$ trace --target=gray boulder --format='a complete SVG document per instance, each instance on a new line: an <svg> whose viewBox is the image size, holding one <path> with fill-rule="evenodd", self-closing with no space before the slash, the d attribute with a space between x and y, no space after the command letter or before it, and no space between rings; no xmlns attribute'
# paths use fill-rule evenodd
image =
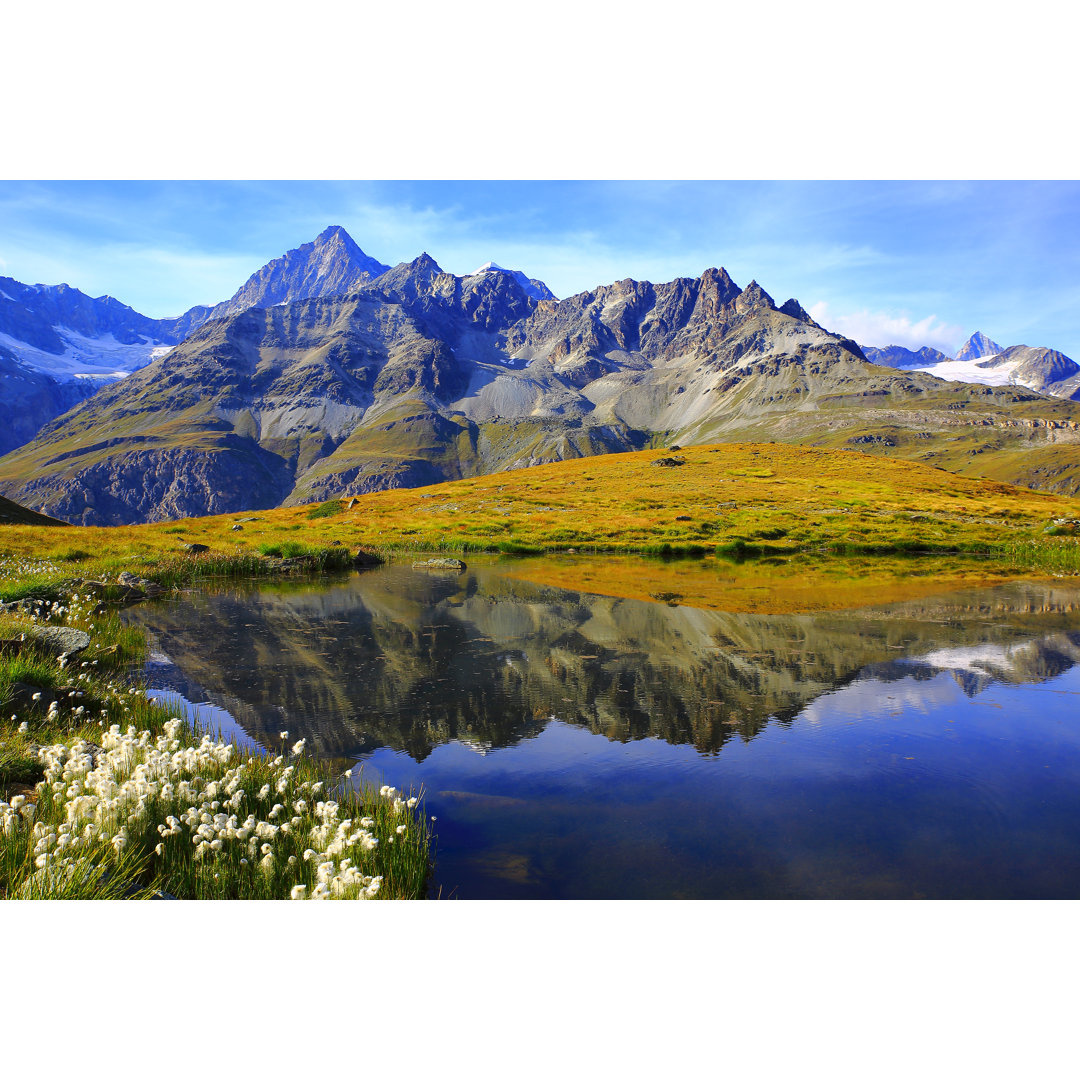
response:
<svg viewBox="0 0 1080 1080"><path fill-rule="evenodd" d="M412 564L414 569L431 569L452 571L458 573L464 572L467 568L465 563L460 560L452 558L432 558L427 560L417 561Z"/></svg>
<svg viewBox="0 0 1080 1080"><path fill-rule="evenodd" d="M86 649L91 641L90 635L84 631L72 627L58 626L40 626L30 628L24 632L48 652L61 657L70 657Z"/></svg>

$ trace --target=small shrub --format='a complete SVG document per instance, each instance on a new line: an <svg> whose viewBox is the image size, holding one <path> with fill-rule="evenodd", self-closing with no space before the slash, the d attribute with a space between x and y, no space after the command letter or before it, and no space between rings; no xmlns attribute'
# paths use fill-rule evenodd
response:
<svg viewBox="0 0 1080 1080"><path fill-rule="evenodd" d="M310 519L329 517L339 513L344 509L344 505L340 499L330 499L320 504L309 507L306 516Z"/></svg>
<svg viewBox="0 0 1080 1080"><path fill-rule="evenodd" d="M92 557L90 553L81 549L73 548L57 556L61 561L68 562L79 562L84 561Z"/></svg>

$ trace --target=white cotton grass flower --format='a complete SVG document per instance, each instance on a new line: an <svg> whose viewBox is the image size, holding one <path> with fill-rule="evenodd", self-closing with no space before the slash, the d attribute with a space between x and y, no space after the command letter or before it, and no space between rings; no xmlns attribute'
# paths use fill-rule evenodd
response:
<svg viewBox="0 0 1080 1080"><path fill-rule="evenodd" d="M306 744L306 739L302 738L291 747L291 751L294 756L300 755L303 751Z"/></svg>

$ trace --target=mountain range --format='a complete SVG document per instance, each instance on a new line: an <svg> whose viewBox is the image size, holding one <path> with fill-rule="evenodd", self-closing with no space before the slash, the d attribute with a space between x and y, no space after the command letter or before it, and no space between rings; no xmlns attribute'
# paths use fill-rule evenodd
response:
<svg viewBox="0 0 1080 1080"><path fill-rule="evenodd" d="M265 307L301 299L352 291L391 268L367 256L341 226L330 226L314 240L263 266L228 300L213 306L197 305L174 319L149 319L109 296L92 298L66 284L55 286L25 285L10 278L0 278L0 455L29 441L43 425L106 385L132 373L166 352L210 320L236 314L252 306Z"/></svg>
<svg viewBox="0 0 1080 1080"><path fill-rule="evenodd" d="M1048 395L1080 401L1080 365L1058 351L1048 348L1023 345L1004 347L976 331L952 358L927 346L915 351L895 345L882 348L862 347L866 357L877 364L922 371L946 379L990 385L1017 385Z"/></svg>
<svg viewBox="0 0 1080 1080"><path fill-rule="evenodd" d="M64 287L67 307L45 287L0 284L9 301L34 314L0 323L10 352L0 355L5 390L30 370L62 387L84 381L73 341L92 339L129 352L133 372L102 387L0 460L0 493L54 516L84 524L115 524L295 504L392 487L415 486L577 456L671 444L729 440L776 440L907 456L961 471L1069 492L1080 487L1080 406L1019 387L942 381L927 371L944 363L978 367L984 383L998 382L1043 360L973 338L973 360L951 360L937 353L866 349L818 325L794 298L778 306L755 281L741 289L722 268L660 284L627 279L558 301L543 283L489 262L466 277L447 273L427 254L390 268L367 256L339 226L257 271L229 301L169 320L149 320L107 298L92 300ZM1064 387L1071 361L1063 357L1048 368Z"/></svg>

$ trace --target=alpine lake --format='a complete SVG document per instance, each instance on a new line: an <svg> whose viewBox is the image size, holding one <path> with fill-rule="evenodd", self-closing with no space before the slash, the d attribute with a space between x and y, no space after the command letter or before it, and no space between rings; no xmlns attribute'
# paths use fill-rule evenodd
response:
<svg viewBox="0 0 1080 1080"><path fill-rule="evenodd" d="M567 555L520 559L468 555L465 571L424 569L404 555L373 569L323 578L209 587L126 609L125 618L149 630L153 653L143 675L156 696L167 695L193 719L245 744L280 750L283 730L352 779L421 793L436 836L431 896L452 899L1078 898L1080 887L1080 578L1021 579L974 559L683 561Z"/></svg>

